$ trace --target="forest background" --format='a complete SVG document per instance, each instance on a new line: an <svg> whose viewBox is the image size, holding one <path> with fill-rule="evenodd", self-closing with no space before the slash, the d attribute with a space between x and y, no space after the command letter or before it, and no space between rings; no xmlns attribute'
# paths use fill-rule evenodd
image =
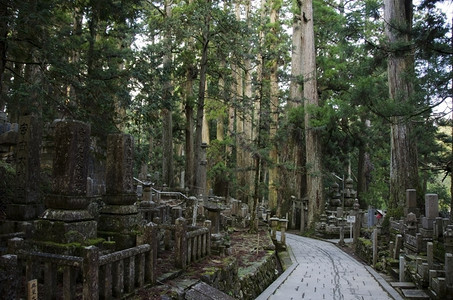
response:
<svg viewBox="0 0 453 300"><path fill-rule="evenodd" d="M274 213L284 215L288 210L293 196L299 200L307 195L307 175L322 179L324 199L329 197L330 186L350 177L355 181L361 207L398 208L390 192L390 133L393 117L398 116L413 125L411 136L417 147L418 199L422 207L424 193L438 193L443 212L450 211L451 200L450 179L452 164L451 113L453 56L450 18L438 6L452 7L452 1L423 0L413 7L413 24L407 34L411 39L401 47L414 56L414 72L403 75L415 86L409 101L397 102L389 96L387 61L393 50L386 39L382 0L313 0L313 18L305 14L304 5L312 1L284 0L242 0L220 1L174 0L156 1L128 0L29 0L0 0L0 111L7 111L10 122L17 122L20 115L35 114L46 123L58 118L72 118L90 123L93 139L102 147L108 133L121 131L132 134L135 139L136 176L150 174L155 185L181 189L193 195L200 194L200 165L202 144L207 143L208 188L220 196L232 196L254 207L260 203L268 205ZM303 57L304 23L314 23L314 43L317 105L306 105L303 85L309 80L303 69L307 67ZM307 125L318 135L322 168L312 169L307 159Z"/></svg>

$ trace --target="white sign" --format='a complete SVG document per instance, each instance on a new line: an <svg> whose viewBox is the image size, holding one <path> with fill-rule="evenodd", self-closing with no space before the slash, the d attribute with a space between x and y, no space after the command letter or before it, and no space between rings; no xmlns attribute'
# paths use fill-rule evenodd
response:
<svg viewBox="0 0 453 300"><path fill-rule="evenodd" d="M355 216L347 216L347 222L350 223L355 223Z"/></svg>

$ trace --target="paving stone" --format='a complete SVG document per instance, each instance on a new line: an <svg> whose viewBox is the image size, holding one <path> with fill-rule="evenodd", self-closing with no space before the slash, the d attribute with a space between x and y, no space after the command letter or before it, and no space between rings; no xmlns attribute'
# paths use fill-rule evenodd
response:
<svg viewBox="0 0 453 300"><path fill-rule="evenodd" d="M263 293L258 299L365 299L376 300L393 299L381 285L376 278L377 272L372 275L364 265L353 258L331 243L289 234L287 236L287 243L291 248L297 264L289 276L282 280L279 286L272 291ZM392 295L399 295L391 286L387 284L387 289L391 289Z"/></svg>
<svg viewBox="0 0 453 300"><path fill-rule="evenodd" d="M415 289L416 287L416 285L412 282L390 282L391 286L395 288L408 289Z"/></svg>
<svg viewBox="0 0 453 300"><path fill-rule="evenodd" d="M407 299L430 299L428 295L422 290L414 289L401 289L403 296Z"/></svg>

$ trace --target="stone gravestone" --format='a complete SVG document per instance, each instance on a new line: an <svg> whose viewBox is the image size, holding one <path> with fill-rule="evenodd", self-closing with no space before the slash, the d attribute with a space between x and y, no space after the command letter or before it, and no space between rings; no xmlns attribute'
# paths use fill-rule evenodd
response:
<svg viewBox="0 0 453 300"><path fill-rule="evenodd" d="M12 200L11 204L7 206L7 213L8 219L21 221L34 220L44 211L44 207L41 201L40 192L40 157L39 157L41 141L41 128L37 117L30 115L20 117L19 122L18 138L15 150L16 160L16 177L15 196Z"/></svg>
<svg viewBox="0 0 453 300"><path fill-rule="evenodd" d="M433 230L433 223L435 220L439 215L438 195L436 194L426 194L425 197L425 217L422 218L422 225L423 229L428 230Z"/></svg>
<svg viewBox="0 0 453 300"><path fill-rule="evenodd" d="M404 210L404 215L408 215L409 213L413 213L418 217L420 216L420 212L418 208L417 207L416 190L414 189L407 189L406 192L406 204Z"/></svg>
<svg viewBox="0 0 453 300"><path fill-rule="evenodd" d="M99 225L99 236L108 239L113 239L116 243L116 250L134 247L136 242L136 236L135 232L139 223L138 207L134 204L137 200L137 196L134 190L133 181L133 160L134 144L132 136L125 134L109 134L107 141L106 185L106 194L104 198L105 205L100 212Z"/></svg>
<svg viewBox="0 0 453 300"><path fill-rule="evenodd" d="M38 245L45 247L50 247L48 242L52 242L52 246L67 254L71 254L71 248L64 244L73 243L83 243L88 239L92 239L97 237L97 224L87 209L90 200L86 196L88 164L88 157L90 146L90 126L83 122L72 120L56 121L54 134L55 150L53 164L52 192L44 196L44 201L47 209L42 216L36 223L35 239Z"/></svg>

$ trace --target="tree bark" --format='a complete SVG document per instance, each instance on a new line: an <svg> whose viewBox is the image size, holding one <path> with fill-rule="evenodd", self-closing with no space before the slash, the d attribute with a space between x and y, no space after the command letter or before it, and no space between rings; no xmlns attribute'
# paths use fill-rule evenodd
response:
<svg viewBox="0 0 453 300"><path fill-rule="evenodd" d="M386 33L390 48L388 60L388 72L389 94L391 99L398 103L408 102L413 94L413 85L410 79L414 72L414 56L412 47L410 45L410 32L412 28L412 0L384 0L384 16L386 27ZM404 207L406 190L412 188L419 189L419 182L417 158L417 150L414 136L412 134L412 124L405 116L393 116L391 119L391 154L390 177L390 191L389 208Z"/></svg>
<svg viewBox="0 0 453 300"><path fill-rule="evenodd" d="M4 91L3 76L5 70L6 64L7 43L8 25L8 10L7 1L1 1L0 4L0 112L3 112L5 105L5 99L3 95Z"/></svg>
<svg viewBox="0 0 453 300"><path fill-rule="evenodd" d="M316 56L314 38L313 11L312 0L303 1L301 12L301 16L303 28L302 51L302 59L304 66L304 79L303 90L305 113L306 158L307 178L308 217L308 223L312 225L318 215L324 210L324 200L322 178L322 165L321 158L322 152L319 128L313 127L312 120L316 117L314 112L319 105L318 92L317 94Z"/></svg>
<svg viewBox="0 0 453 300"><path fill-rule="evenodd" d="M200 181L202 177L200 171L201 173L201 168L199 167L201 156L202 134L203 127L204 109L206 81L207 66L208 56L208 47L210 36L210 16L208 12L205 17L205 22L203 31L202 42L202 55L200 65L200 80L198 94L197 113L196 120L195 143L194 160L195 184L195 188L198 195L201 190L198 189L203 186ZM207 3L212 3L208 0Z"/></svg>
<svg viewBox="0 0 453 300"><path fill-rule="evenodd" d="M270 72L270 105L271 113L270 136L271 140L273 140L270 153L270 158L271 164L269 170L269 209L278 216L280 216L281 210L281 205L278 193L279 185L279 174L278 170L279 158L277 150L277 146L274 140L276 138L278 126L279 108L279 99L278 74L278 55L275 45L271 45L273 54L275 57L271 63ZM273 35L277 36L278 32L276 24L279 22L279 5L272 1L270 17L271 31Z"/></svg>
<svg viewBox="0 0 453 300"><path fill-rule="evenodd" d="M162 175L163 183L169 187L173 186L174 171L173 168L173 133L172 126L173 128L172 119L172 92L171 69L172 65L171 48L171 34L167 33L165 37L165 46L166 50L163 59L163 75L164 79L162 100L164 104L164 107L161 112L162 116L162 145L163 149L162 154ZM165 8L166 18L170 18L172 14L171 0L167 0L165 3Z"/></svg>

